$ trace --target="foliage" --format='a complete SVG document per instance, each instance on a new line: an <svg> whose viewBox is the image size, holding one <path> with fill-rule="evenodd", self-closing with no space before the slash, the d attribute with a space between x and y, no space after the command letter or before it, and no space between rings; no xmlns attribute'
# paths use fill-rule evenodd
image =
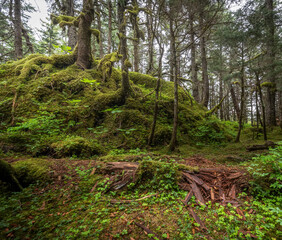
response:
<svg viewBox="0 0 282 240"><path fill-rule="evenodd" d="M275 195L281 196L282 184L282 144L281 141L277 148L271 149L267 155L261 155L254 157L252 162L247 166L248 171L249 171L254 179L252 183L253 187L253 190L258 197L266 197L270 195Z"/></svg>

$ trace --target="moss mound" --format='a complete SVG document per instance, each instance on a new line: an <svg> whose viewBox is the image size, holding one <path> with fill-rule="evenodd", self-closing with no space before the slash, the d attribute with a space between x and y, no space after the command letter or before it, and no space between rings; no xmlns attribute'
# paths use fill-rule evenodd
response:
<svg viewBox="0 0 282 240"><path fill-rule="evenodd" d="M155 100L154 91L157 79L153 77L134 72L129 73L131 83L132 95L123 103L121 96L121 71L112 67L112 62L103 65L103 61L95 61L96 66L91 69L83 71L73 64L75 59L73 55L54 55L50 57L34 54L21 60L7 63L0 66L0 133L4 143L0 145L4 151L25 151L39 155L52 149L56 155L61 157L75 155L88 156L102 152L89 144L92 140L111 147L133 148L145 146L149 135L153 118L153 108ZM225 129L226 127L215 118L205 119L205 109L194 101L186 91L179 87L179 137L180 143L193 143L197 142L220 143L230 139L230 135ZM154 145L168 144L170 138L173 115L173 83L161 81L161 97L159 103L159 112ZM37 151L35 145L53 137L57 138L45 144L46 151ZM85 141L76 137L64 139L71 135L82 137ZM108 65L111 69L105 72ZM23 136L27 140L20 140Z"/></svg>
<svg viewBox="0 0 282 240"><path fill-rule="evenodd" d="M50 171L49 166L50 163L46 160L40 159L31 159L27 160L24 160L18 161L13 164L13 166L15 170L15 174L24 187L28 186L29 184L33 184L38 182L42 182L42 183L50 181L50 177L49 172Z"/></svg>
<svg viewBox="0 0 282 240"><path fill-rule="evenodd" d="M98 155L103 153L103 149L102 148L97 142L91 141L79 136L70 136L62 140L51 144L51 148L54 149L56 158L57 157L70 157L74 156L81 157L89 157L93 155Z"/></svg>

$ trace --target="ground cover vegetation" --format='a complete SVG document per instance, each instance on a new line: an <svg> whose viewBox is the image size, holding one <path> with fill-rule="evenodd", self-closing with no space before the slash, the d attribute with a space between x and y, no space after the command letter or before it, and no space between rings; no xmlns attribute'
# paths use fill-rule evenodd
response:
<svg viewBox="0 0 282 240"><path fill-rule="evenodd" d="M280 239L282 235L281 226L281 161L282 157L281 42L281 5L278 1L187 1L69 0L47 1L50 17L42 22L41 39L37 38L28 22L28 13L35 11L29 1L2 0L0 7L0 64L0 239Z"/></svg>

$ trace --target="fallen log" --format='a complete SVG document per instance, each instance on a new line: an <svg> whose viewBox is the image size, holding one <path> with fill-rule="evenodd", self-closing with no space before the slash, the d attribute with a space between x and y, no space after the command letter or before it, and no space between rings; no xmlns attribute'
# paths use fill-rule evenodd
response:
<svg viewBox="0 0 282 240"><path fill-rule="evenodd" d="M275 143L271 141L267 141L267 142L264 143L266 144L258 145L254 145L246 147L247 151L252 151L263 150L267 150L271 147L274 147L278 145L276 144Z"/></svg>

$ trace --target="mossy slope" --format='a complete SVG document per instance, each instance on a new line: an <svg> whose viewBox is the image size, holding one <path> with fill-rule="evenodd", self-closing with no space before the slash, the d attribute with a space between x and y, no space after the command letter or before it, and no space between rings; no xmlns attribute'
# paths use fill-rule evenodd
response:
<svg viewBox="0 0 282 240"><path fill-rule="evenodd" d="M39 144L48 142L50 149L53 146L64 145L63 140L70 135L79 136L88 139L96 139L104 146L126 147L131 148L145 146L148 138L153 117L154 95L154 89L156 85L156 78L131 71L130 75L132 95L122 104L120 91L121 83L121 71L112 67L110 76L106 78L99 67L99 60L92 69L83 71L76 66L72 55L56 55L49 57L35 54L14 62L10 62L0 66L0 116L2 136L1 140L5 143L7 138L28 136L28 144L38 151ZM224 127L216 118L205 119L205 109L196 103L184 90L180 88L179 99L179 136L180 142L192 142L196 141L213 142L220 142L225 141L231 136L225 132ZM159 103L159 116L156 130L155 145L169 143L173 118L173 85L169 82L161 81L161 97ZM211 130L219 136L210 137L207 131ZM197 128L201 133L197 135Z"/></svg>

